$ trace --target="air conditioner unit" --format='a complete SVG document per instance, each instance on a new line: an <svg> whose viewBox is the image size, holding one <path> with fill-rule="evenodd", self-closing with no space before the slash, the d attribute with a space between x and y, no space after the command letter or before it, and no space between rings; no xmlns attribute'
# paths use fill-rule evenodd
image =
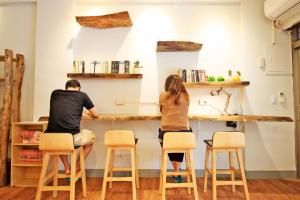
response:
<svg viewBox="0 0 300 200"><path fill-rule="evenodd" d="M300 23L300 0L265 0L264 4L264 8L265 16L275 21L276 26L285 30L295 25L296 24Z"/></svg>

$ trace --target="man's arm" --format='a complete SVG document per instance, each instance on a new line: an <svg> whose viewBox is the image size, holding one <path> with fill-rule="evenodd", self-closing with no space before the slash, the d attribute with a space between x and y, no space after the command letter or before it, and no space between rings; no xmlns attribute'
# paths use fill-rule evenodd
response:
<svg viewBox="0 0 300 200"><path fill-rule="evenodd" d="M90 116L94 118L98 118L99 115L96 110L94 106L93 108L92 108L88 110L87 109L85 113L84 111L84 114Z"/></svg>
<svg viewBox="0 0 300 200"><path fill-rule="evenodd" d="M99 115L96 110L94 106L93 108L92 108L89 110L88 111L90 112L91 116L97 118Z"/></svg>

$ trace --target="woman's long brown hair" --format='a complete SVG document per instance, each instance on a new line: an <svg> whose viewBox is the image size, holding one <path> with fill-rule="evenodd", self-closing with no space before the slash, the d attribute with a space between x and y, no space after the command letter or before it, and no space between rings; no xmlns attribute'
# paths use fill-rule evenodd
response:
<svg viewBox="0 0 300 200"><path fill-rule="evenodd" d="M180 94L183 93L184 93L186 97L188 102L189 102L189 95L184 85L183 84L182 79L177 75L169 75L166 80L165 85L165 91L170 93L170 96L167 98L174 97L175 97L175 104L179 104Z"/></svg>

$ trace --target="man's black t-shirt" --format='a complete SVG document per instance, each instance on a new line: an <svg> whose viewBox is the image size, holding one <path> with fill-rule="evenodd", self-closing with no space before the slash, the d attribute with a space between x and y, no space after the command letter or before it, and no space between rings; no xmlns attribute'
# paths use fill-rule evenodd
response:
<svg viewBox="0 0 300 200"><path fill-rule="evenodd" d="M76 134L80 132L80 123L84 106L88 110L94 107L94 105L88 96L84 93L79 91L61 90L54 90L51 95L50 106L50 112L48 126L46 132L50 132L67 133Z"/></svg>

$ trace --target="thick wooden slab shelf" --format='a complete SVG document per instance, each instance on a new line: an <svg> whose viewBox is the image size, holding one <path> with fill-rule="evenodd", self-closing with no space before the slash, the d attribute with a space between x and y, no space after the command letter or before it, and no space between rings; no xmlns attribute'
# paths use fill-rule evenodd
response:
<svg viewBox="0 0 300 200"><path fill-rule="evenodd" d="M248 81L243 81L239 82L184 82L185 87L189 88L193 88L210 87L221 87L228 88L233 87L238 88L248 86L250 85L250 82Z"/></svg>
<svg viewBox="0 0 300 200"><path fill-rule="evenodd" d="M191 120L200 121L230 121L251 122L259 121L263 122L293 122L293 119L289 117L283 116L276 116L254 115L189 115L189 119ZM109 121L120 121L141 120L159 120L161 119L161 115L110 115L106 114L108 115L101 115L96 119L92 119L91 117L83 116L82 119L85 120ZM48 117L46 116L42 116L44 117L40 117L40 121L47 121Z"/></svg>
<svg viewBox="0 0 300 200"><path fill-rule="evenodd" d="M69 73L68 72L67 77L71 78L82 79L138 79L142 78L142 74L115 74L97 73Z"/></svg>
<svg viewBox="0 0 300 200"><path fill-rule="evenodd" d="M98 16L76 16L76 21L82 26L95 28L102 29L112 28L121 27L127 27L132 26L132 22L129 15L128 11L124 11L124 12L115 13L106 15Z"/></svg>
<svg viewBox="0 0 300 200"><path fill-rule="evenodd" d="M156 51L159 52L169 52L186 51L200 51L202 47L202 44L197 43L193 42L185 41L158 41L157 43L157 47Z"/></svg>
<svg viewBox="0 0 300 200"><path fill-rule="evenodd" d="M0 56L0 61L5 61L5 56ZM18 60L15 58L13 58L12 61L15 62Z"/></svg>

